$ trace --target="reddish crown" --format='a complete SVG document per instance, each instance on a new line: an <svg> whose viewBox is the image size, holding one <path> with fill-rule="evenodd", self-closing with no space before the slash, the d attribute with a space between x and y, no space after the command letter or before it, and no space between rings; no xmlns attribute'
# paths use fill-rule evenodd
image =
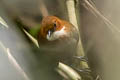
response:
<svg viewBox="0 0 120 80"><path fill-rule="evenodd" d="M56 31L58 31L62 29L64 25L66 27L65 31L66 29L66 32L70 30L71 24L69 24L69 23L54 16L48 16L44 18L43 17L42 24L40 30L39 36L43 37L41 38L46 38L46 37L48 30L52 29L54 27L54 23L56 23Z"/></svg>

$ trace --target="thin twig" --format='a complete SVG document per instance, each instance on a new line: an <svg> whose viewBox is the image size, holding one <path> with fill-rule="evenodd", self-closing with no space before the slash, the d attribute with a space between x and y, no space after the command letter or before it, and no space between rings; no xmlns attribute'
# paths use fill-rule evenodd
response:
<svg viewBox="0 0 120 80"><path fill-rule="evenodd" d="M81 80L81 78L77 72L75 71L70 67L62 63L59 63L59 65L58 69L60 70L66 75L70 77L70 79L75 80Z"/></svg>
<svg viewBox="0 0 120 80"><path fill-rule="evenodd" d="M34 44L39 48L39 45L37 40L32 36L24 29L23 30L25 33Z"/></svg>
<svg viewBox="0 0 120 80"><path fill-rule="evenodd" d="M77 16L76 16L76 11L75 11L76 9L75 9L75 0L66 0L67 10L68 10L68 16L69 16L69 20L78 30L79 31L78 23L77 23ZM81 38L79 37L79 43L78 43L77 56L85 56L85 54L83 49L82 42L81 42ZM88 68L88 64L85 62L81 61L80 64L77 64L77 66L79 66L79 67L82 66L83 68ZM78 2L78 1L77 1ZM80 34L80 33L79 33ZM80 36L80 35L79 36Z"/></svg>
<svg viewBox="0 0 120 80"><path fill-rule="evenodd" d="M8 28L8 26L6 22L1 18L3 17L0 17L0 22L3 26L4 24L4 27Z"/></svg>
<svg viewBox="0 0 120 80"><path fill-rule="evenodd" d="M2 44L4 43L0 42L0 45L7 54L9 60L13 65L19 72L20 74L24 76L25 80L30 80L26 73L24 71L21 67L16 60L12 55L10 52L9 48L7 48Z"/></svg>
<svg viewBox="0 0 120 80"><path fill-rule="evenodd" d="M45 17L49 15L48 11L46 7L46 5L45 5L43 0L39 0L39 6L40 12L41 12L43 17Z"/></svg>
<svg viewBox="0 0 120 80"><path fill-rule="evenodd" d="M90 11L102 19L107 26L112 31L116 32L116 31L120 33L120 29L116 27L118 27L113 24L109 19L106 18L103 14L100 13L100 11L96 8L94 3L92 3L92 1L89 2L88 0L83 0L84 1L84 7L87 8ZM94 4L94 5L93 5Z"/></svg>
<svg viewBox="0 0 120 80"><path fill-rule="evenodd" d="M26 73L24 71L20 66L16 60L15 59L10 52L9 48L6 49L9 61L13 64L18 71L24 76L26 80L30 80Z"/></svg>

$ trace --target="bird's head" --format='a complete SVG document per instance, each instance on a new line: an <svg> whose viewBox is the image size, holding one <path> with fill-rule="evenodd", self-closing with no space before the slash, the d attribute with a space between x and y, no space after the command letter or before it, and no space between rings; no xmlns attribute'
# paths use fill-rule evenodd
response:
<svg viewBox="0 0 120 80"><path fill-rule="evenodd" d="M43 19L41 24L39 36L43 38L48 40L49 41L53 41L65 36L67 36L67 31L69 31L69 27L68 26L69 24L62 20L54 16L48 16L44 18Z"/></svg>

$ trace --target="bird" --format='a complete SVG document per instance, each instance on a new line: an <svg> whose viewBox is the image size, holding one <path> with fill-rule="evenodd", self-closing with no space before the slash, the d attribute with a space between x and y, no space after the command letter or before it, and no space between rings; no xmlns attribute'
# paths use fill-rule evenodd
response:
<svg viewBox="0 0 120 80"><path fill-rule="evenodd" d="M48 59L48 62L56 62L58 64L60 62L61 62L67 65L71 65L73 62L73 56L75 56L76 55L77 47L79 39L79 32L77 28L72 24L69 22L59 18L55 16L47 16L43 18L41 24L40 29L38 33L37 38L39 46L40 49L45 58Z"/></svg>

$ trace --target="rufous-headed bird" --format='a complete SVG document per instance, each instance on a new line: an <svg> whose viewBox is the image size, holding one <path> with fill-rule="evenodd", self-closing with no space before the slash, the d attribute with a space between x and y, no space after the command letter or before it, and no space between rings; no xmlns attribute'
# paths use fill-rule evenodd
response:
<svg viewBox="0 0 120 80"><path fill-rule="evenodd" d="M49 58L53 59L53 61L55 60L60 61L64 63L69 65L70 64L72 63L73 56L75 56L78 43L79 37L79 33L77 29L70 23L64 20L57 18L59 17L52 16L48 16L44 18L43 19L41 25L40 30L38 34L38 41L41 51L42 49L44 53L42 54L44 54Z"/></svg>

